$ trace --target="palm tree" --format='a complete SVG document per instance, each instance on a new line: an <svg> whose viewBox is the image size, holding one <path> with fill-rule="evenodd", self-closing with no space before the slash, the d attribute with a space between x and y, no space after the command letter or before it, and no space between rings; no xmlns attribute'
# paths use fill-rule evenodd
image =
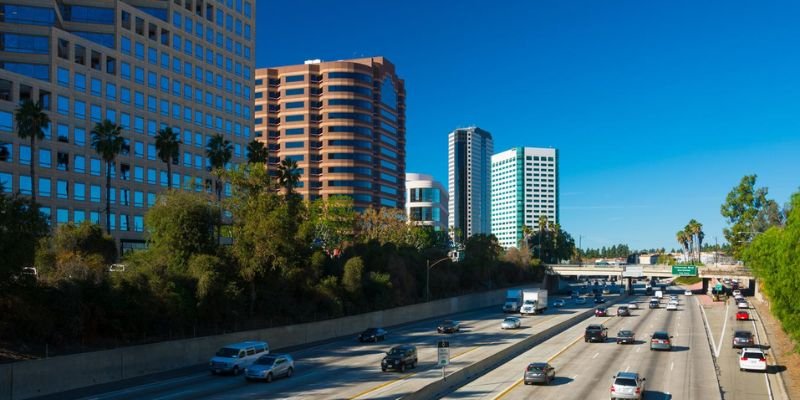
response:
<svg viewBox="0 0 800 400"><path fill-rule="evenodd" d="M254 164L257 163L266 163L268 155L268 151L265 145L261 142L254 139L248 143L247 149L247 153L248 163Z"/></svg>
<svg viewBox="0 0 800 400"><path fill-rule="evenodd" d="M110 235L110 222L111 218L110 211L110 191L111 169L117 156L122 150L125 142L121 134L122 129L120 125L115 124L106 118L101 123L96 123L91 132L91 145L106 163L106 229Z"/></svg>
<svg viewBox="0 0 800 400"><path fill-rule="evenodd" d="M681 245L685 255L686 255L688 259L689 244L689 238L687 233L686 230L681 230L676 233L676 239Z"/></svg>
<svg viewBox="0 0 800 400"><path fill-rule="evenodd" d="M695 241L695 252L698 260L700 260L700 254L702 246L702 242L704 235L702 228L702 224L695 219L691 219L687 225L687 231L691 236L694 243Z"/></svg>
<svg viewBox="0 0 800 400"><path fill-rule="evenodd" d="M232 159L232 146L231 142L227 140L220 134L216 134L210 138L206 148L206 154L213 170L223 169L227 163ZM215 182L218 201L221 202L222 190L222 186L219 173Z"/></svg>
<svg viewBox="0 0 800 400"><path fill-rule="evenodd" d="M299 180L298 166L295 160L286 158L280 161L278 168L278 179L279 185L283 187L286 195L291 197L294 188L297 184Z"/></svg>
<svg viewBox="0 0 800 400"><path fill-rule="evenodd" d="M30 164L31 188L31 198L34 204L36 200L35 158L36 152L36 139L40 140L44 139L45 131L50 125L50 118L44 111L43 105L39 102L34 103L31 99L25 99L15 111L15 118L17 125L17 134L22 139L30 138L30 147L31 151Z"/></svg>
<svg viewBox="0 0 800 400"><path fill-rule="evenodd" d="M156 136L156 140L155 144L157 151L157 155L161 161L165 162L167 166L168 180L168 188L172 188L172 182L171 165L178 159L179 155L180 141L177 133L172 130L171 127L166 127L159 130Z"/></svg>

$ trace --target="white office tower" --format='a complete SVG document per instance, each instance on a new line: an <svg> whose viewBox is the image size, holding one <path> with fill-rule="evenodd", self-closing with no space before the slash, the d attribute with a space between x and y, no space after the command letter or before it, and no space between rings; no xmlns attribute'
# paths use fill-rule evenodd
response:
<svg viewBox="0 0 800 400"><path fill-rule="evenodd" d="M558 153L556 149L525 147L517 147L491 156L491 231L504 248L517 247L519 242L523 237L523 226L527 226L534 230L538 229L540 216L545 216L549 224L559 223Z"/></svg>
<svg viewBox="0 0 800 400"><path fill-rule="evenodd" d="M461 244L467 238L476 234L487 234L491 233L490 218L490 163L493 150L493 141L490 133L476 127L453 130L449 135L448 151L449 155L448 165L449 203L449 225L453 230L455 241Z"/></svg>
<svg viewBox="0 0 800 400"><path fill-rule="evenodd" d="M406 215L410 223L418 225L431 226L438 231L446 231L448 227L448 194L441 183L434 180L431 175L412 173L405 173L405 180L406 194L405 203Z"/></svg>

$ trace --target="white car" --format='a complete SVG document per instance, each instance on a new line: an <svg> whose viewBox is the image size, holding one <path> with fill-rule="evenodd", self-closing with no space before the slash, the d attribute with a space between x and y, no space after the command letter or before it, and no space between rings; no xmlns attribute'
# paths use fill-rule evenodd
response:
<svg viewBox="0 0 800 400"><path fill-rule="evenodd" d="M521 324L521 320L519 318L515 317L507 317L502 321L501 325L501 329L515 329L520 328Z"/></svg>
<svg viewBox="0 0 800 400"><path fill-rule="evenodd" d="M693 294L694 293L690 290L685 290L684 293L684 295L688 296L692 296Z"/></svg>
<svg viewBox="0 0 800 400"><path fill-rule="evenodd" d="M671 302L667 305L666 310L671 311L677 311L678 309L678 304L674 302Z"/></svg>
<svg viewBox="0 0 800 400"><path fill-rule="evenodd" d="M629 309L638 309L638 305L635 303L631 303L627 304L627 306Z"/></svg>
<svg viewBox="0 0 800 400"><path fill-rule="evenodd" d="M556 299L558 300L554 300L553 305L555 307L563 307L565 304L565 300L561 299Z"/></svg>
<svg viewBox="0 0 800 400"><path fill-rule="evenodd" d="M741 294L741 290L737 289L736 289L732 291L733 296L736 297L740 296Z"/></svg>
<svg viewBox="0 0 800 400"><path fill-rule="evenodd" d="M739 359L739 365L740 371L746 370L765 371L767 370L766 355L760 348L743 348L741 352L741 356Z"/></svg>
<svg viewBox="0 0 800 400"><path fill-rule="evenodd" d="M737 308L742 309L749 309L749 306L747 302L743 300L741 300L737 302Z"/></svg>

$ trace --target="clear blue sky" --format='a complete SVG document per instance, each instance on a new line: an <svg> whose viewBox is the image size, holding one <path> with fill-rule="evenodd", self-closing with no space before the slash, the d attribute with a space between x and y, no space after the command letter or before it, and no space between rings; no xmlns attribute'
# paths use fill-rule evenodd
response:
<svg viewBox="0 0 800 400"><path fill-rule="evenodd" d="M332 60L381 55L394 62L407 87L407 172L429 173L447 185L447 134L454 128L475 124L493 133L496 152L517 146L554 147L560 150L561 225L587 248L625 243L634 248L677 247L674 236L692 217L703 223L707 242L722 241L724 222L718 211L727 193L745 174L758 174L757 185L769 187L770 196L783 205L800 186L800 2L705 1L515 1L511 2L402 0L257 1L257 67L295 64L314 58Z"/></svg>

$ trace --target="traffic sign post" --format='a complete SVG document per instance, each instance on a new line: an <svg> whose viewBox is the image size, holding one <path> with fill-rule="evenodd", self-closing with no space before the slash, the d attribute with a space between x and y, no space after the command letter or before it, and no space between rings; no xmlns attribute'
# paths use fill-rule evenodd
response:
<svg viewBox="0 0 800 400"><path fill-rule="evenodd" d="M672 265L672 275L677 276L698 276L697 270L697 266L693 265Z"/></svg>
<svg viewBox="0 0 800 400"><path fill-rule="evenodd" d="M437 346L438 354L438 365L442 367L442 376L443 380L446 380L446 367L449 363L450 359L450 350L448 341L443 340L438 342Z"/></svg>

